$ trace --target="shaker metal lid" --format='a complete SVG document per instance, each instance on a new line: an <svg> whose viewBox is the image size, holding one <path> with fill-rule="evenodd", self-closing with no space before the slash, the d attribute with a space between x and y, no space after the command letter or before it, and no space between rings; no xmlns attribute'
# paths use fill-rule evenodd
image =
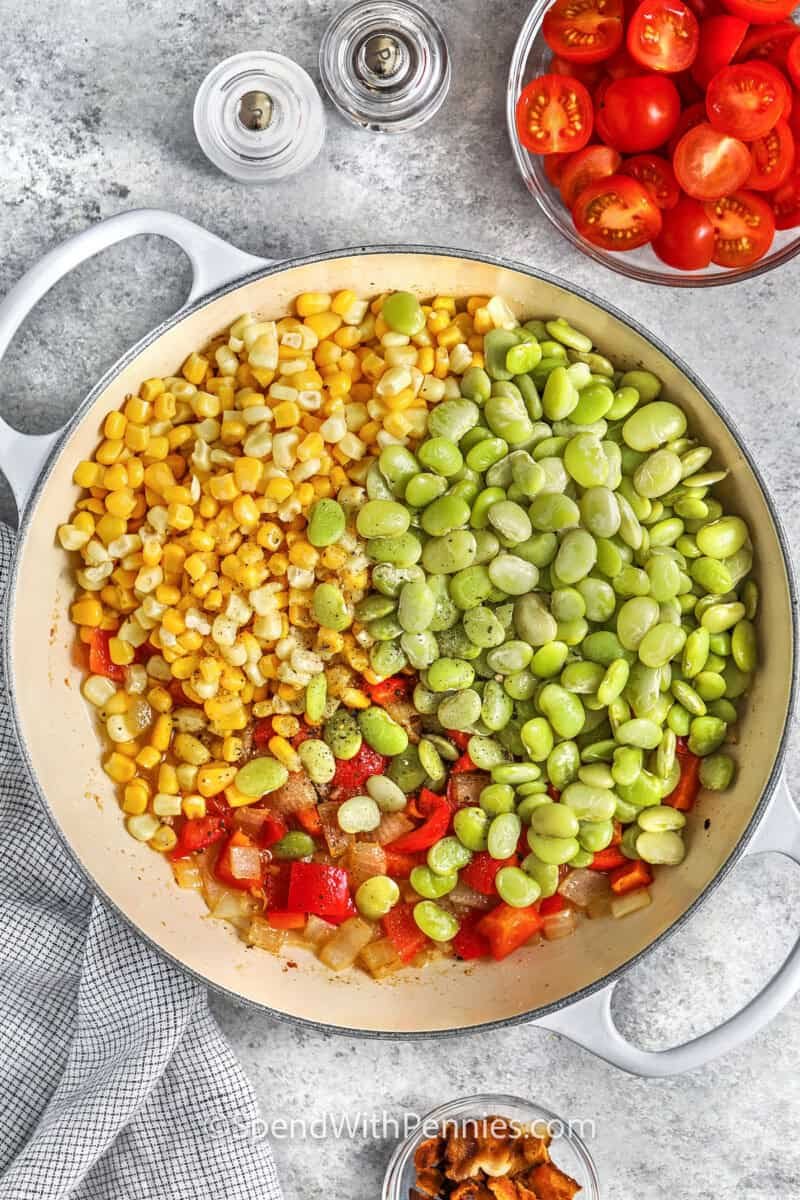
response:
<svg viewBox="0 0 800 1200"><path fill-rule="evenodd" d="M320 74L328 94L344 116L357 125L381 132L400 132L416 128L431 118L442 104L450 84L451 70L447 45L441 28L429 14L408 0L360 0L334 17L323 35L320 51Z"/></svg>
<svg viewBox="0 0 800 1200"><path fill-rule="evenodd" d="M253 51L239 54L220 62L204 79L197 93L194 108L194 127L199 144L211 162L228 175L242 182L260 184L286 177L304 168L318 155L324 141L325 123L321 98L310 76L293 60L272 52Z"/></svg>

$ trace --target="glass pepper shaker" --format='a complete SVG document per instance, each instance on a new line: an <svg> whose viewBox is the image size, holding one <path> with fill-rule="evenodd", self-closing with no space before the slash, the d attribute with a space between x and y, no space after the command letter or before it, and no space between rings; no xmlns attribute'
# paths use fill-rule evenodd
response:
<svg viewBox="0 0 800 1200"><path fill-rule="evenodd" d="M323 35L319 56L320 74L327 92L343 116L356 125L378 132L404 132L422 125L436 113L444 100L450 84L451 70L447 45L441 27L427 12L408 0L360 0L334 17Z"/></svg>
<svg viewBox="0 0 800 1200"><path fill-rule="evenodd" d="M194 127L199 144L210 161L223 172L243 183L262 184L281 179L300 171L318 156L325 137L325 119L321 98L310 76L294 61L279 54L265 51L253 51L239 54L220 62L206 77L199 88L194 105Z"/></svg>

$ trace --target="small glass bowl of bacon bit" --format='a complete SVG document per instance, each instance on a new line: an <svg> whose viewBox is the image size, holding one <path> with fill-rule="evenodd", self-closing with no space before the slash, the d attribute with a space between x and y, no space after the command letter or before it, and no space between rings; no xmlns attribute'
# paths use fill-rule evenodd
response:
<svg viewBox="0 0 800 1200"><path fill-rule="evenodd" d="M599 1200L600 1188L598 1173L583 1138L594 1133L594 1122L583 1113L566 1120L529 1101L511 1096L486 1094L463 1098L446 1103L426 1115L391 1157L384 1181L382 1200Z"/></svg>
<svg viewBox="0 0 800 1200"><path fill-rule="evenodd" d="M800 251L800 26L791 22L795 0L653 0L536 0L523 27L512 58L507 89L507 121L515 159L527 187L553 225L580 251L623 275L642 281L682 287L713 286L749 278L789 261Z"/></svg>

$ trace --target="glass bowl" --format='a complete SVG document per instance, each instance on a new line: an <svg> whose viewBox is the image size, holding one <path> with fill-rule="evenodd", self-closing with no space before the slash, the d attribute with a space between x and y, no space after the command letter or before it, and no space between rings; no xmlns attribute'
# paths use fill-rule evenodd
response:
<svg viewBox="0 0 800 1200"><path fill-rule="evenodd" d="M547 179L542 156L532 154L523 147L517 135L515 123L515 106L523 87L533 78L547 72L551 52L544 39L541 28L544 15L553 0L536 0L520 33L512 58L508 80L506 103L507 124L516 162L526 186L552 224L572 245L594 260L625 276L641 281L677 287L704 287L721 285L755 277L787 262L800 252L800 229L777 231L770 252L748 268L728 269L712 264L703 270L692 272L673 269L658 259L649 245L630 251L615 253L605 251L589 243L576 230L569 212L562 204L558 191Z"/></svg>
<svg viewBox="0 0 800 1200"><path fill-rule="evenodd" d="M434 1109L423 1118L419 1127L397 1146L388 1165L382 1191L382 1200L407 1200L415 1181L414 1154L420 1142L434 1135L436 1128L446 1121L493 1116L505 1117L523 1124L543 1123L552 1134L550 1151L553 1162L582 1186L575 1200L600 1200L600 1182L594 1162L584 1142L572 1126L586 1123L586 1119L569 1122L529 1100L502 1094L484 1094L453 1100Z"/></svg>

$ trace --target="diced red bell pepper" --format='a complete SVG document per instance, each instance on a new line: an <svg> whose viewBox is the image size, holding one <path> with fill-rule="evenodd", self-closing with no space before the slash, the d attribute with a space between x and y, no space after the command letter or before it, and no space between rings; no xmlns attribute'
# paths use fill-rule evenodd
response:
<svg viewBox="0 0 800 1200"><path fill-rule="evenodd" d="M294 814L298 823L304 831L313 837L318 837L322 836L322 824L318 809L316 805L312 805L307 808L301 809Z"/></svg>
<svg viewBox="0 0 800 1200"><path fill-rule="evenodd" d="M542 918L560 913L566 908L566 901L560 894L556 893L554 895L542 899L539 904L539 911Z"/></svg>
<svg viewBox="0 0 800 1200"><path fill-rule="evenodd" d="M520 908L502 903L481 918L477 925L478 932L488 940L491 957L498 961L505 958L523 945L541 929L542 921L537 904Z"/></svg>
<svg viewBox="0 0 800 1200"><path fill-rule="evenodd" d="M495 883L497 874L501 868L508 866L515 866L518 862L517 856L513 855L505 860L493 859L489 853L484 850L474 853L469 864L461 870L459 878L466 884L483 895L494 895L496 891Z"/></svg>
<svg viewBox="0 0 800 1200"><path fill-rule="evenodd" d="M313 738L315 735L314 731L307 725L303 723L296 734L289 739L292 746L296 748L305 741Z"/></svg>
<svg viewBox="0 0 800 1200"><path fill-rule="evenodd" d="M270 812L260 827L258 840L260 845L264 848L268 848L274 845L282 839L288 831L288 828L284 821Z"/></svg>
<svg viewBox="0 0 800 1200"><path fill-rule="evenodd" d="M236 829L230 836L218 859L214 868L214 872L217 878L228 887L245 891L261 887L263 879L263 868L256 875L240 878L233 874L231 864L231 850L240 847L250 847L255 848L255 843L244 831Z"/></svg>
<svg viewBox="0 0 800 1200"><path fill-rule="evenodd" d="M110 654L109 643L112 635L107 630L93 629L89 646L89 669L92 674L104 676L116 682L122 682L124 678L124 668L112 662Z"/></svg>
<svg viewBox="0 0 800 1200"><path fill-rule="evenodd" d="M456 774L478 770L471 758L468 752L464 751L450 769L450 774Z"/></svg>
<svg viewBox="0 0 800 1200"><path fill-rule="evenodd" d="M262 747L266 745L273 735L272 718L268 717L256 720L253 729L253 742L255 746Z"/></svg>
<svg viewBox="0 0 800 1200"><path fill-rule="evenodd" d="M590 869L601 871L611 871L623 866L631 861L617 846L612 845L603 850L594 853L593 860L589 865Z"/></svg>
<svg viewBox="0 0 800 1200"><path fill-rule="evenodd" d="M387 913L382 919L382 926L385 934L391 941L398 955L403 962L408 962L425 947L428 941L427 937L418 927L413 915L413 906L409 904L398 904Z"/></svg>
<svg viewBox="0 0 800 1200"><path fill-rule="evenodd" d="M330 923L336 925L342 924L345 920L358 915L358 911L353 900L351 895L348 895L346 903L342 910L334 914L329 914L325 919Z"/></svg>
<svg viewBox="0 0 800 1200"><path fill-rule="evenodd" d="M561 793L551 782L547 787L547 793L553 802L559 802Z"/></svg>
<svg viewBox="0 0 800 1200"><path fill-rule="evenodd" d="M678 739L677 746L677 757L680 768L680 778L674 790L664 799L663 803L673 807L680 811L688 811L692 809L696 801L700 788L699 772L701 759L691 752L683 739Z"/></svg>
<svg viewBox="0 0 800 1200"><path fill-rule="evenodd" d="M409 697L414 685L414 679L410 676L395 675L374 684L366 684L366 689L373 703L382 706Z"/></svg>
<svg viewBox="0 0 800 1200"><path fill-rule="evenodd" d="M467 732L455 730L448 730L447 735L450 741L462 752L466 751L471 735Z"/></svg>
<svg viewBox="0 0 800 1200"><path fill-rule="evenodd" d="M613 833L611 846L617 846L621 843L622 837L622 824L619 820L615 819L613 821Z"/></svg>
<svg viewBox="0 0 800 1200"><path fill-rule="evenodd" d="M388 760L370 747L364 742L355 756L350 760L337 759L336 764L336 770L332 782L332 787L354 794L365 785L367 779L373 776L382 774L385 770Z"/></svg>
<svg viewBox="0 0 800 1200"><path fill-rule="evenodd" d="M411 853L428 849L447 834L450 823L452 809L446 798L429 793L432 799L429 803L429 814L423 824L403 835L390 843L387 849L404 853Z"/></svg>
<svg viewBox="0 0 800 1200"><path fill-rule="evenodd" d="M611 872L609 877L611 889L615 894L623 895L629 892L649 885L653 879L652 871L649 865L641 860L633 860Z"/></svg>
<svg viewBox="0 0 800 1200"><path fill-rule="evenodd" d="M287 906L289 910L311 913L329 920L349 915L352 904L349 888L349 879L346 869L321 863L295 861L290 868Z"/></svg>
<svg viewBox="0 0 800 1200"><path fill-rule="evenodd" d="M177 843L169 853L170 859L175 860L182 859L197 851L203 850L223 837L226 831L224 823L221 817L214 815L185 820L179 830Z"/></svg>
<svg viewBox="0 0 800 1200"><path fill-rule="evenodd" d="M425 852L409 853L397 852L388 847L383 847L386 859L386 872L389 877L396 880L403 879L408 879L414 867L425 864Z"/></svg>
<svg viewBox="0 0 800 1200"><path fill-rule="evenodd" d="M464 961L468 961L488 957L490 953L489 941L481 934L477 928L478 923L482 917L483 913L473 913L463 918L458 932L453 939L453 946L456 956Z"/></svg>
<svg viewBox="0 0 800 1200"><path fill-rule="evenodd" d="M294 912L286 910L267 910L266 916L269 923L274 929L285 930L301 929L305 927L306 921L306 914L302 912Z"/></svg>
<svg viewBox="0 0 800 1200"><path fill-rule="evenodd" d="M276 911L283 912L288 911L289 862L272 862L266 870L262 887L264 904L267 911Z"/></svg>

